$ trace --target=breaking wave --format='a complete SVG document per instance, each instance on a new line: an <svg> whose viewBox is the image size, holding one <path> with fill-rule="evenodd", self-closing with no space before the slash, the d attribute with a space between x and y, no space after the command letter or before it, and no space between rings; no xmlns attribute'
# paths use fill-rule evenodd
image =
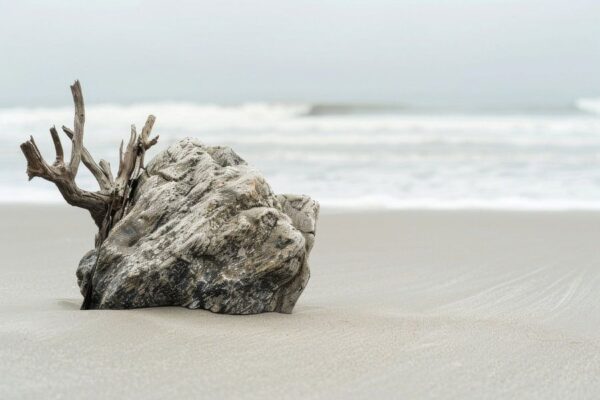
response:
<svg viewBox="0 0 600 400"><path fill-rule="evenodd" d="M600 114L600 98L583 98L576 101L575 104L576 108L582 111L594 114Z"/></svg>
<svg viewBox="0 0 600 400"><path fill-rule="evenodd" d="M130 105L98 104L87 105L85 142L96 158L104 158L116 166L118 143L127 136L132 122L142 126L148 113L158 116L154 131L161 135L157 151L188 135L196 137L208 144L230 145L243 157L262 171L277 192L296 192L310 194L330 208L356 209L417 208L596 209L600 201L600 117L600 99L581 99L576 104L578 111L555 113L532 112L496 113L417 113L405 106L289 103L250 103L238 105L223 105L170 102L134 104ZM0 202L49 202L62 201L52 184L38 179L27 182L24 172L24 161L17 146L32 133L48 159L52 159L52 146L48 129L52 125L72 125L73 109L69 106L50 108L20 108L0 109ZM85 188L94 189L94 180L84 169L80 169L79 184Z"/></svg>

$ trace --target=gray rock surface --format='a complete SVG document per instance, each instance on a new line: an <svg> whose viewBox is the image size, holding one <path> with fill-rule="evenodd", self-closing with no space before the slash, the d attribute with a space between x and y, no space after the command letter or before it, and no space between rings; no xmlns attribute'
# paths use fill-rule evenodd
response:
<svg viewBox="0 0 600 400"><path fill-rule="evenodd" d="M248 314L274 311L290 313L309 279L308 256L313 245L319 205L307 196L275 195L263 177L228 147L207 147L192 139L184 139L156 156L148 165L135 190L130 211L111 231L99 250L93 250L84 256L77 271L78 284L83 294L89 283L92 267L97 262L93 280L92 308L117 309L177 305L231 314Z"/></svg>

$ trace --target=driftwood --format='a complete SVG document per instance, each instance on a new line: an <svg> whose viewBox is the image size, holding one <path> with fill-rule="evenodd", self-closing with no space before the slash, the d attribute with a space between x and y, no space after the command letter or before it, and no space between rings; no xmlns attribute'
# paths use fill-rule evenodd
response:
<svg viewBox="0 0 600 400"><path fill-rule="evenodd" d="M119 166L116 178L113 178L109 162L101 160L97 164L90 153L83 145L83 138L85 119L85 110L81 86L78 80L71 87L75 110L73 131L63 125L62 130L71 141L71 155L69 161L65 162L62 144L55 126L49 129L55 147L56 159L51 165L46 162L32 137L20 146L27 161L27 173L30 180L37 176L54 183L68 204L88 210L99 229L95 242L96 249L98 249L114 225L126 215L131 192L143 167L145 151L158 142L158 135L150 140L150 134L156 118L152 114L148 117L140 135L136 134L136 126L132 124L129 142L124 150L122 141L119 152ZM89 169L99 184L100 190L92 192L79 188L75 181L80 161ZM81 309L88 309L93 288L90 282Z"/></svg>

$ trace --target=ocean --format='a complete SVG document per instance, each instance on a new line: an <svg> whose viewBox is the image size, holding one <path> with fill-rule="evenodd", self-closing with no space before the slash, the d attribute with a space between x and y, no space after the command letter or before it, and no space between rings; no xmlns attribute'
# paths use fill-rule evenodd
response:
<svg viewBox="0 0 600 400"><path fill-rule="evenodd" d="M103 104L87 104L84 143L96 160L104 158L116 169L120 141L128 137L131 122L140 128L150 112L158 118L153 131L161 136L150 157L182 137L195 137L209 145L227 145L264 174L276 193L308 193L328 209L395 209L410 208L461 209L466 208L535 210L600 209L600 99L581 99L571 106L558 109L538 109L475 111L455 110L430 110L388 105L363 105L250 103L233 106L186 103L151 103L127 105ZM63 201L53 184L37 178L28 183L25 171L26 162L18 146L32 134L50 163L54 155L48 128L53 125L72 126L73 110L71 105L53 108L0 108L0 202L23 202L46 203ZM92 190L97 189L91 176L82 166L77 180L81 187Z"/></svg>

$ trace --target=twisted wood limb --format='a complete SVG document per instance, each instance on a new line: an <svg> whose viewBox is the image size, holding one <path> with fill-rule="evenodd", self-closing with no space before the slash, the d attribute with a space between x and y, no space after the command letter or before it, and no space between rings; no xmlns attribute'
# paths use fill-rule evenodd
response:
<svg viewBox="0 0 600 400"><path fill-rule="evenodd" d="M102 190L110 190L112 187L112 176L110 173L110 168L108 165L108 171L104 170L101 166L97 164L89 152L86 148L82 146L82 150L81 159L84 165L88 168L95 178L99 185ZM70 138L68 139L73 139L74 133L71 129L65 126L62 126L62 131ZM101 160L100 163L101 165L103 160Z"/></svg>
<svg viewBox="0 0 600 400"><path fill-rule="evenodd" d="M126 214L132 191L142 169L145 152L158 141L158 136L150 140L150 134L156 118L152 115L149 116L139 137L133 124L132 126L129 141L124 152L122 141L119 153L119 166L116 178L113 177L109 163L104 160L96 163L90 153L83 145L83 138L85 119L85 110L81 86L78 80L71 87L75 111L73 130L63 126L62 129L71 141L71 156L68 164L64 160L64 152L56 127L49 128L56 155L54 163L50 165L44 159L33 137L19 145L27 161L27 174L30 180L37 176L54 183L68 204L88 210L99 229L96 239L96 246L98 250L114 225ZM101 190L94 192L87 191L78 187L75 182L80 162L88 168L98 183ZM93 271L81 309L87 309L91 307L93 291Z"/></svg>
<svg viewBox="0 0 600 400"><path fill-rule="evenodd" d="M55 161L51 166L45 161L33 137L20 146L27 161L27 173L30 180L37 176L54 183L68 204L83 208L88 209L95 223L100 227L106 210L106 205L109 197L106 193L98 192L91 192L81 189L76 185L75 180L82 152L83 128L85 117L84 105L79 81L76 81L71 87L75 108L75 115L74 119L76 128L71 139L72 146L71 157L68 163L64 163L64 154L62 145L56 129L52 126L50 133L54 144L56 155Z"/></svg>

